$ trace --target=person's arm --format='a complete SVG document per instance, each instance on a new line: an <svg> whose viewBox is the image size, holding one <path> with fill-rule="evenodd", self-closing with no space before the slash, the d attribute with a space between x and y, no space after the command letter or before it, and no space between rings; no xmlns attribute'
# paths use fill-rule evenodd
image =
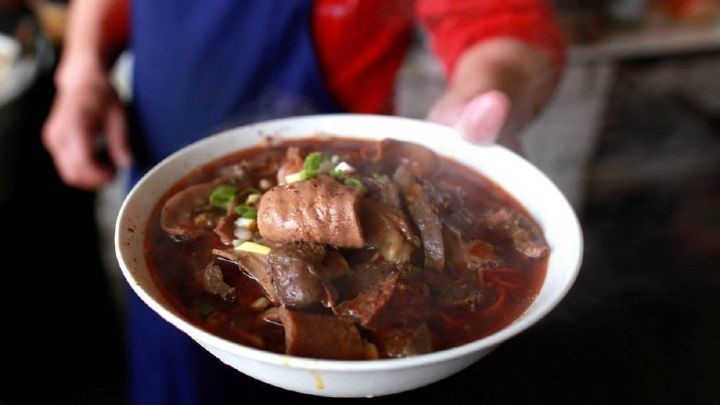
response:
<svg viewBox="0 0 720 405"><path fill-rule="evenodd" d="M109 54L106 19L116 10L118 0L73 0L69 12L69 24L61 61L55 77L57 93L50 115L43 129L43 143L52 156L60 177L69 185L86 189L95 189L110 181L114 174L114 166L105 164L96 159L95 146L97 137L104 134L107 138L107 148L113 164L119 166L131 165L132 156L128 147L126 125L124 112L109 82L107 70Z"/></svg>
<svg viewBox="0 0 720 405"><path fill-rule="evenodd" d="M418 0L417 13L430 35L432 49L442 62L448 77L448 91L435 104L428 115L428 119L458 127L466 138L478 144L497 140L513 143L513 135L534 117L551 96L561 73L565 55L565 44L550 8L543 0L488 0L481 2L470 0Z"/></svg>

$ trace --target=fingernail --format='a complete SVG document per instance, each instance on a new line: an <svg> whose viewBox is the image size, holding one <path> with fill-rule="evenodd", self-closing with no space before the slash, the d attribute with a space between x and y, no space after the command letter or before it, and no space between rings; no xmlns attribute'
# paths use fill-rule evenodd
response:
<svg viewBox="0 0 720 405"><path fill-rule="evenodd" d="M506 96L499 92L494 91L479 96L474 99L467 105L459 122L459 129L465 138L471 142L483 144L495 142L502 128L505 123L509 107L509 103Z"/></svg>

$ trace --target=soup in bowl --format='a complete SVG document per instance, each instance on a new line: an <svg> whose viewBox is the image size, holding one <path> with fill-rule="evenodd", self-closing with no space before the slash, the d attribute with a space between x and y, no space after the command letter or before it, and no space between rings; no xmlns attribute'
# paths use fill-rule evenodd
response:
<svg viewBox="0 0 720 405"><path fill-rule="evenodd" d="M199 142L174 154L150 171L133 189L121 209L116 232L117 253L123 272L136 293L153 309L228 365L270 384L305 393L330 396L373 396L400 392L433 382L468 366L508 338L536 322L557 304L573 283L581 260L581 233L572 209L550 181L523 159L499 146L479 147L465 144L452 129L420 121L378 116L334 115L277 120L232 130Z"/></svg>

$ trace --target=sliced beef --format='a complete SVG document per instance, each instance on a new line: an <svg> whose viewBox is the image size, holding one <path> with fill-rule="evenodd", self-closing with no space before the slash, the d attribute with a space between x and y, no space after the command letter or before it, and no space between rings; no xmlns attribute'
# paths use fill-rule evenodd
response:
<svg viewBox="0 0 720 405"><path fill-rule="evenodd" d="M398 186L388 178L384 180L368 176L362 176L360 179L367 188L368 192L367 194L368 198L377 201L382 204L399 209L402 207L402 203Z"/></svg>
<svg viewBox="0 0 720 405"><path fill-rule="evenodd" d="M333 315L310 314L285 308L273 308L266 313L266 319L281 323L284 328L286 353L290 355L315 358L345 360L361 360L366 358L365 346L358 330L352 321Z"/></svg>
<svg viewBox="0 0 720 405"><path fill-rule="evenodd" d="M444 226L443 231L444 243L446 250L448 266L453 272L457 274L469 270L485 270L500 267L503 263L502 258L496 254L493 245L478 239L468 242L456 231Z"/></svg>
<svg viewBox="0 0 720 405"><path fill-rule="evenodd" d="M310 307L319 304L328 306L334 304L336 293L332 285L332 281L350 272L349 266L342 255L338 252L333 250L327 251L322 245L312 244L291 244L287 245L273 244L262 241L262 244L271 245L272 249L270 254L266 256L253 253L236 251L232 249L222 250L214 249L213 254L236 264L259 283L265 291L268 298L275 303L295 308Z"/></svg>
<svg viewBox="0 0 720 405"><path fill-rule="evenodd" d="M415 328L402 328L373 332L373 337L375 341L379 343L380 348L387 357L405 357L429 353L432 352L432 339L430 331L425 323L420 326Z"/></svg>
<svg viewBox="0 0 720 405"><path fill-rule="evenodd" d="M215 227L213 231L220 239L223 244L227 245L231 245L234 238L234 231L235 227L234 223L238 216L233 212L234 206L227 210L229 211L225 215L219 218Z"/></svg>
<svg viewBox="0 0 720 405"><path fill-rule="evenodd" d="M221 250L219 249L213 249L212 253L217 256L229 261L236 263L240 269L244 271L259 283L264 290L268 298L274 303L278 303L279 301L272 284L272 279L266 268L266 257L262 255L248 252L239 252L232 249Z"/></svg>
<svg viewBox="0 0 720 405"><path fill-rule="evenodd" d="M217 295L226 300L232 300L234 296L235 288L230 286L224 281L221 267L217 264L211 261L208 265L198 271L196 275L199 283L206 292Z"/></svg>
<svg viewBox="0 0 720 405"><path fill-rule="evenodd" d="M333 281L342 277L350 273L351 270L349 265L345 258L339 251L329 250L326 255L325 259L323 262L321 277L327 281Z"/></svg>
<svg viewBox="0 0 720 405"><path fill-rule="evenodd" d="M426 147L415 143L397 141L390 139L385 139L380 142L379 151L379 158L391 166L384 168L388 173L392 173L397 168L399 164L406 164L411 173L416 176L421 177L427 176L438 168L439 164L438 156L433 151Z"/></svg>
<svg viewBox="0 0 720 405"><path fill-rule="evenodd" d="M207 231L208 227L198 223L195 219L196 214L208 207L208 197L217 186L223 183L220 179L190 186L178 192L166 201L161 211L161 226L167 234L179 240L184 240L193 239Z"/></svg>
<svg viewBox="0 0 720 405"><path fill-rule="evenodd" d="M361 216L367 245L378 250L384 260L393 263L405 263L409 262L414 249L420 246L420 241L414 233L403 212L390 206L379 203L370 199L364 198L361 203Z"/></svg>
<svg viewBox="0 0 720 405"><path fill-rule="evenodd" d="M233 249L213 249L212 254L226 260L237 264L238 262L238 257L240 253L245 253L243 252L237 252Z"/></svg>
<svg viewBox="0 0 720 405"><path fill-rule="evenodd" d="M535 259L543 258L548 255L550 250L544 238L543 232L538 225L524 214L513 209L504 207L499 209L491 210L484 214L483 221L487 226L494 230L504 233L506 237L511 239L514 247L517 251L528 258Z"/></svg>
<svg viewBox="0 0 720 405"><path fill-rule="evenodd" d="M289 147L287 150L286 159L284 163L280 167L277 173L277 184L286 184L285 177L291 174L296 173L303 169L304 160L301 156L298 147Z"/></svg>
<svg viewBox="0 0 720 405"><path fill-rule="evenodd" d="M259 204L258 217L258 227L262 238L277 242L311 242L349 248L362 248L365 244L358 211L360 196L357 190L345 186L325 175L320 175L313 179L274 187L264 194Z"/></svg>
<svg viewBox="0 0 720 405"><path fill-rule="evenodd" d="M356 297L360 293L385 279L397 267L390 263L381 261L379 262L367 262L361 263L353 267L352 270L342 277L338 278L334 283L340 299L344 300Z"/></svg>
<svg viewBox="0 0 720 405"><path fill-rule="evenodd" d="M465 271L469 268L464 256L465 248L465 241L459 233L452 229L446 226L443 226L443 238L447 256L447 267L454 273Z"/></svg>
<svg viewBox="0 0 720 405"><path fill-rule="evenodd" d="M439 216L437 207L432 204L430 198L425 191L421 182L411 171L410 165L406 164L401 164L395 172L393 179L399 186L403 195L410 216L420 232L424 249L425 263L425 268L439 272L442 271L445 265L445 252L442 231L442 223Z"/></svg>
<svg viewBox="0 0 720 405"><path fill-rule="evenodd" d="M468 266L468 268L478 270L485 270L497 268L503 265L503 261L501 257L496 254L495 247L491 244L482 240L475 239L466 243L465 244L464 256Z"/></svg>
<svg viewBox="0 0 720 405"><path fill-rule="evenodd" d="M440 308L457 307L468 307L473 308L478 304L482 302L487 295L485 288L477 280L476 273L472 272L465 272L458 277L451 277L445 274L439 273L426 272L424 275L425 279L425 284L428 286L432 300L435 306Z"/></svg>
<svg viewBox="0 0 720 405"><path fill-rule="evenodd" d="M359 321L362 326L371 330L383 330L398 327L418 325L426 321L429 316L429 295L428 288L423 284L408 279L399 272L393 272L380 282L362 292L356 297L341 304L337 307L337 313L348 316Z"/></svg>
<svg viewBox="0 0 720 405"><path fill-rule="evenodd" d="M271 251L266 260L267 270L271 277L274 290L280 304L290 308L307 308L321 304L328 307L334 304L336 295L335 291L330 282L326 280L327 276L323 264L326 254L324 246L316 244L292 244L282 246Z"/></svg>

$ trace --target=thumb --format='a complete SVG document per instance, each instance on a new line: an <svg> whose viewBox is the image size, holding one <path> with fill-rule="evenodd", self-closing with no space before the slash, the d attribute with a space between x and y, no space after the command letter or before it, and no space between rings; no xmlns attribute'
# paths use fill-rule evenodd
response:
<svg viewBox="0 0 720 405"><path fill-rule="evenodd" d="M456 125L456 127L467 141L477 144L487 144L496 142L502 131L506 123L510 111L511 103L509 97L501 91L495 90L490 90L472 98L465 106Z"/></svg>
<svg viewBox="0 0 720 405"><path fill-rule="evenodd" d="M129 143L127 129L126 117L123 108L119 102L115 101L109 103L106 118L106 126L108 146L108 150L110 157L115 165L119 167L129 167L133 162L133 158Z"/></svg>

